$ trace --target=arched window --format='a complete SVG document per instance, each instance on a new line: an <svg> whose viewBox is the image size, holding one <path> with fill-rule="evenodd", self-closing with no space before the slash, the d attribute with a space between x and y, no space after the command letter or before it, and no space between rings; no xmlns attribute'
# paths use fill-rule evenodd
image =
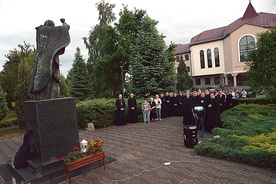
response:
<svg viewBox="0 0 276 184"><path fill-rule="evenodd" d="M204 69L205 67L204 53L204 51L202 50L200 50L200 61L201 69Z"/></svg>
<svg viewBox="0 0 276 184"><path fill-rule="evenodd" d="M212 68L212 63L211 50L209 49L207 49L207 58L208 68Z"/></svg>
<svg viewBox="0 0 276 184"><path fill-rule="evenodd" d="M220 62L219 53L219 49L216 47L214 50L215 63L215 67L220 67Z"/></svg>
<svg viewBox="0 0 276 184"><path fill-rule="evenodd" d="M248 56L249 52L255 49L255 38L253 36L247 35L245 36L244 36L240 39L239 44L240 60L240 62L248 61Z"/></svg>

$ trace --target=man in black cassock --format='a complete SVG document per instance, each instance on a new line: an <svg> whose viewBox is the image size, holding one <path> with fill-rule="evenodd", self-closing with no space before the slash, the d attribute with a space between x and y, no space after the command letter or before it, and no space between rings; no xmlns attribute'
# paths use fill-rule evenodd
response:
<svg viewBox="0 0 276 184"><path fill-rule="evenodd" d="M177 95L177 93L173 93L173 96L171 98L171 110L172 116L178 116L179 114L179 106L178 108L179 101Z"/></svg>
<svg viewBox="0 0 276 184"><path fill-rule="evenodd" d="M171 111L171 98L168 91L167 93L166 91L165 101L166 99L166 105L167 113L168 117L171 117L172 116Z"/></svg>
<svg viewBox="0 0 276 184"><path fill-rule="evenodd" d="M220 99L219 97L220 107L220 113L222 113L225 109L226 98L226 94L224 93L222 89L219 91L219 95Z"/></svg>
<svg viewBox="0 0 276 184"><path fill-rule="evenodd" d="M166 106L166 100L164 96L164 94L160 94L160 98L162 102L161 107L161 118L167 118L168 116L168 114Z"/></svg>
<svg viewBox="0 0 276 184"><path fill-rule="evenodd" d="M185 126L188 125L195 125L195 121L193 113L193 104L192 97L190 95L189 91L187 91L185 96L183 100L183 123Z"/></svg>
<svg viewBox="0 0 276 184"><path fill-rule="evenodd" d="M178 115L180 116L183 116L183 104L182 106L183 102L184 95L183 97L182 91L179 91L178 98L178 105L179 111L178 109L179 113Z"/></svg>
<svg viewBox="0 0 276 184"><path fill-rule="evenodd" d="M119 126L126 125L127 123L125 115L125 103L123 97L122 99L122 94L119 94L119 96L117 100L116 101L116 109L117 107L115 122L117 126Z"/></svg>
<svg viewBox="0 0 276 184"><path fill-rule="evenodd" d="M220 104L218 99L214 97L216 96L215 95L212 91L210 94L210 99L209 99L207 107L209 115L208 123L209 123L207 127L206 131L210 132L216 127L221 127L220 116Z"/></svg>
<svg viewBox="0 0 276 184"><path fill-rule="evenodd" d="M128 106L129 110L128 121L130 123L134 123L138 122L138 115L137 106L137 102L133 94L130 94L130 98L128 100Z"/></svg>

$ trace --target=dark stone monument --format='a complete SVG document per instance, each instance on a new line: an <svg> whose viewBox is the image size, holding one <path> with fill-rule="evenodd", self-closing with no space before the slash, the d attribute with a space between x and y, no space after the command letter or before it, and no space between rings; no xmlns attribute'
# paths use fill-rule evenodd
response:
<svg viewBox="0 0 276 184"><path fill-rule="evenodd" d="M8 161L8 164L19 180L24 182L39 183L49 180L56 181L54 178L64 175L64 165L60 158L72 150L74 146L79 146L79 138L77 120L75 98L60 98L60 82L59 59L59 55L61 55L65 52L65 48L70 42L69 30L70 26L65 23L65 19L61 19L62 26L54 26L54 22L48 19L43 25L36 27L37 35L36 33L37 48L35 60L35 65L29 91L34 94L36 100L24 102L24 107L27 124L27 131L32 131L32 140L35 146L34 156L28 160L28 167L21 169L15 169L13 161Z"/></svg>
<svg viewBox="0 0 276 184"><path fill-rule="evenodd" d="M72 150L74 146L79 146L79 139L77 123L76 106L75 98L59 98L57 99L51 99L32 101L26 101L24 104L27 122L27 130L31 130L34 135L36 151L35 159L42 164L40 166L44 166L55 161L58 161L60 157L65 155Z"/></svg>

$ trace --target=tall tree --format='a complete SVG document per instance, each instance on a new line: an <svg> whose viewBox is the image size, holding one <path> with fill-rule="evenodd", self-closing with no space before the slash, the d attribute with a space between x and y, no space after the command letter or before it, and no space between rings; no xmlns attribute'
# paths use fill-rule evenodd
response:
<svg viewBox="0 0 276 184"><path fill-rule="evenodd" d="M256 50L251 51L249 55L249 61L247 62L247 66L249 66L249 70L246 74L247 81L249 85L256 89L265 89L272 98L276 99L276 49L275 51L276 45L276 27L275 27L268 29L268 30L257 35L257 39Z"/></svg>
<svg viewBox="0 0 276 184"><path fill-rule="evenodd" d="M93 88L94 88L98 96L105 96L104 93L108 93L110 97L113 92L117 90L119 85L120 70L119 66L120 64L120 60L117 56L116 49L117 51L117 35L114 28L110 25L116 18L113 12L114 4L105 3L105 1L100 1L102 2L96 4L97 9L99 13L98 20L99 24L95 25L89 33L88 38L83 38L85 45L88 50L89 57L87 62L90 78L92 78L94 82Z"/></svg>
<svg viewBox="0 0 276 184"><path fill-rule="evenodd" d="M71 94L79 100L83 100L88 98L89 96L89 77L86 63L81 54L79 47L78 48L77 46L76 51L74 56L75 58L73 62L71 74L72 80L72 87Z"/></svg>
<svg viewBox="0 0 276 184"><path fill-rule="evenodd" d="M129 63L130 54L130 50L131 44L135 44L136 38L143 19L146 14L146 10L141 10L134 8L134 10L130 11L127 6L124 6L122 10L121 10L119 14L120 18L118 22L119 23L115 23L115 28L118 33L118 48L117 52L120 57L120 60L126 74L129 70L130 62Z"/></svg>
<svg viewBox="0 0 276 184"><path fill-rule="evenodd" d="M194 83L190 76L189 76L185 62L183 59L183 57L181 54L181 58L179 62L179 66L177 68L177 90L180 91L185 90L183 89L188 89L192 87Z"/></svg>
<svg viewBox="0 0 276 184"><path fill-rule="evenodd" d="M62 76L61 74L60 78L61 80L60 95L64 97L69 97L70 95L69 87L67 83L66 84L66 79L63 74Z"/></svg>
<svg viewBox="0 0 276 184"><path fill-rule="evenodd" d="M0 122L7 114L8 110L6 100L6 95L2 87L1 86L0 84Z"/></svg>
<svg viewBox="0 0 276 184"><path fill-rule="evenodd" d="M18 123L20 127L24 127L26 125L23 104L24 101L33 99L33 95L29 91L29 87L33 70L34 64L35 50L33 46L24 42L24 45L18 44L19 49L15 49L5 56L8 60L6 62L3 67L1 78L1 84L3 88L7 94L7 101L10 105L13 100L16 104L15 109L17 115Z"/></svg>
<svg viewBox="0 0 276 184"><path fill-rule="evenodd" d="M169 62L168 58L168 54L166 48L163 35L159 35L156 26L158 22L151 19L147 14L143 19L140 26L135 44L131 48L130 64L131 68L130 71L133 88L134 93L140 96L150 93L151 95L155 95L157 93L164 92L169 89L175 89L175 76L173 70L173 62Z"/></svg>

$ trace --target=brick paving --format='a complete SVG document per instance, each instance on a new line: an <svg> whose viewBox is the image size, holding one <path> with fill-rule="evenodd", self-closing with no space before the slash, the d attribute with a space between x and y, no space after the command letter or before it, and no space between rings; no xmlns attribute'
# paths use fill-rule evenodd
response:
<svg viewBox="0 0 276 184"><path fill-rule="evenodd" d="M153 122L150 124L136 123L118 127L114 126L94 131L79 131L80 140L84 139L89 140L96 138L100 138L105 141L104 150L106 155L117 159L116 161L106 165L106 172L98 168L78 176L72 178L72 183L89 184L139 184L143 183L148 184L157 184L204 183L210 183L259 184L276 183L276 171L251 166L207 157L195 155L194 150L184 146L183 138L182 117L170 117L157 122ZM22 143L22 135L8 139L0 140L0 165L5 164L7 160L13 159L16 151ZM204 133L202 140L209 138L210 134ZM167 166L162 164L166 162L172 162Z"/></svg>

